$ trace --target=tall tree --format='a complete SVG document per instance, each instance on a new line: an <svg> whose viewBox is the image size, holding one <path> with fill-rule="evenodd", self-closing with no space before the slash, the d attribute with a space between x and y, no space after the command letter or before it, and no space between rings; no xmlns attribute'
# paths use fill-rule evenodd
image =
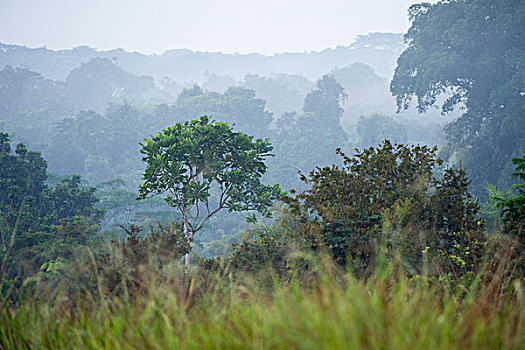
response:
<svg viewBox="0 0 525 350"><path fill-rule="evenodd" d="M347 136L340 123L343 112L342 105L346 97L343 88L333 77L326 75L317 81L316 88L306 96L302 114L292 113L285 113L277 122L279 129L275 138L276 151L277 157L269 161L271 178L277 178L279 183L285 189L297 188L300 184L298 172L306 173L314 167L332 164L340 161L335 152L335 148L345 148Z"/></svg>
<svg viewBox="0 0 525 350"><path fill-rule="evenodd" d="M38 152L30 151L21 143L17 145L13 155L9 136L7 133L0 133L0 234L2 243L6 243L13 231L22 230L26 230L30 227L38 224L37 219L41 216L40 212L44 206L46 185L45 184L47 163Z"/></svg>
<svg viewBox="0 0 525 350"><path fill-rule="evenodd" d="M169 194L164 198L168 205L177 209L181 214L184 233L188 241L192 241L194 236L212 216L222 209L233 211L244 211L255 210L266 216L270 215L269 207L281 194L278 185L272 186L263 185L259 179L266 171L265 159L271 156L272 147L269 140L256 139L241 132L234 132L230 126L223 122L212 122L206 115L198 119L176 124L154 135L151 140L145 138L141 152L145 155L143 159L148 164L142 178L145 182L141 185L139 199L143 199L151 195ZM186 254L186 265L189 265L189 255Z"/></svg>
<svg viewBox="0 0 525 350"><path fill-rule="evenodd" d="M423 3L410 7L409 14L412 24L405 37L408 47L399 58L391 86L391 91L397 99L398 110L407 109L413 97L417 97L417 107L420 113L437 104L441 94L447 97L441 105L443 114L464 103L467 112L446 128L451 149L463 163L471 175L474 194L481 195L486 182L507 185L510 181L510 158L525 153L525 134L523 130L525 118L525 3L521 0L451 0L440 1L435 4Z"/></svg>
<svg viewBox="0 0 525 350"><path fill-rule="evenodd" d="M322 123L334 137L340 137L345 134L340 125L340 119L343 113L343 109L342 105L347 96L343 88L333 76L325 75L320 79L318 80L316 86L317 88L308 94L305 99L303 109L304 113L311 113L316 118L318 122Z"/></svg>
<svg viewBox="0 0 525 350"><path fill-rule="evenodd" d="M37 110L46 106L47 102L56 97L59 93L56 83L50 80L46 79L39 73L30 70L26 68L14 68L10 66L6 66L0 73L0 120L6 118L15 116L17 112L25 110Z"/></svg>

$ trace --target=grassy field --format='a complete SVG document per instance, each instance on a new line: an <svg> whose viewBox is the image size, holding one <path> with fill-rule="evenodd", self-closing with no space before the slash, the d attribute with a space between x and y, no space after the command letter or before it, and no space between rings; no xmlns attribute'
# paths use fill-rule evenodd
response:
<svg viewBox="0 0 525 350"><path fill-rule="evenodd" d="M228 275L201 278L199 271L184 273L179 266L166 272L173 278L167 279L151 275L146 287L131 296L127 294L116 296L97 290L92 295L73 299L65 293L55 292L47 298L23 303L15 308L4 305L0 314L0 344L3 349L291 349L520 349L525 345L525 302L522 289L518 284L507 284L508 293L502 294L502 278L480 283L483 276L468 289L460 285L453 288L439 283L430 283L424 279L409 280L390 271L380 272L366 281L356 279L349 274L325 272L320 273L315 281L306 286L296 281L285 283L275 282L273 287L261 286L258 280L246 279L235 281Z"/></svg>

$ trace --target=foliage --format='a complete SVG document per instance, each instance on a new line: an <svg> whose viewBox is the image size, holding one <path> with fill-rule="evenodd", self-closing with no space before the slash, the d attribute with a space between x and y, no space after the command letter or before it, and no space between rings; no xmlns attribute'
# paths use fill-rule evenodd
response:
<svg viewBox="0 0 525 350"><path fill-rule="evenodd" d="M242 87L230 87L222 94L214 92L206 92L196 85L192 88L183 90L179 95L176 102L171 108L173 114L178 117L177 120L183 120L189 115L205 115L212 116L216 120L229 123L250 134L259 137L267 135L269 126L272 121L272 114L265 110L265 101L255 97L255 92Z"/></svg>
<svg viewBox="0 0 525 350"><path fill-rule="evenodd" d="M103 114L92 110L68 112L68 117L62 117L57 120L49 121L55 128L46 127L46 136L38 136L46 141L42 151L50 163L50 170L60 174L78 173L94 184L109 181L119 177L128 184L135 184L139 181L142 168L138 145L144 134L149 134L178 122L185 121L188 115L210 115L216 120L227 122L258 137L266 137L269 133L268 129L272 119L272 114L266 111L264 101L256 98L253 91L240 88L230 88L223 94L212 92L205 92L198 87L182 91L174 105L137 106L127 102L110 103ZM22 135L31 142L35 141L31 136L37 132L23 131ZM12 124L17 125L19 119L13 119ZM12 128L21 130L22 126Z"/></svg>
<svg viewBox="0 0 525 350"><path fill-rule="evenodd" d="M151 272L148 279L150 288L130 296L96 291L73 303L64 295L38 303L27 302L15 308L3 307L0 311L0 346L4 349L22 349L45 348L76 349L152 348L159 349L188 348L213 349L252 348L267 349L328 348L332 349L349 348L363 349L418 348L447 349L481 348L486 349L519 349L525 338L525 308L521 284L504 283L504 278L493 277L488 281L463 290L455 291L445 285L441 288L429 285L424 279L409 281L402 276L396 277L395 269L391 268L364 283L349 274L338 276L327 269L321 271L319 281L311 288L301 288L296 284L275 283L269 292L246 280L238 283L231 282L219 275L203 281L195 274L189 274L173 268L158 274ZM501 288L506 284L517 297L504 297L500 303Z"/></svg>
<svg viewBox="0 0 525 350"><path fill-rule="evenodd" d="M442 112L446 113L463 104L467 111L455 121L446 127L451 149L469 172L473 181L473 190L476 195L484 196L483 188L486 182L506 187L511 183L507 166L510 159L523 153L525 143L522 128L525 123L525 98L523 88L525 77L523 66L525 59L525 2L518 0L480 0L460 1L454 0L413 5L409 10L412 25L404 37L409 46L400 57L391 85L391 91L396 96L398 109L407 109L412 98L417 97L417 109L422 112L438 103L438 97L443 94L447 97L442 106Z"/></svg>
<svg viewBox="0 0 525 350"><path fill-rule="evenodd" d="M309 271L310 265L305 253L305 246L302 240L294 238L283 223L284 219L280 218L269 227L263 226L253 228L245 232L245 236L239 244L235 244L230 255L218 260L227 268L223 271L229 271L238 282L246 279L251 280L261 287L272 288L274 281L289 282L296 279L304 283L309 281L313 271Z"/></svg>
<svg viewBox="0 0 525 350"><path fill-rule="evenodd" d="M289 74L276 74L266 77L255 74L249 74L243 77L243 86L249 89L254 90L258 98L263 98L266 102L266 108L273 113L277 120L283 114L289 112L300 110L303 104L305 98L309 91L314 87L314 83L301 75Z"/></svg>
<svg viewBox="0 0 525 350"><path fill-rule="evenodd" d="M121 226L127 235L124 241L114 240L109 245L110 250L99 257L98 262L98 272L103 276L104 288L112 294L120 294L125 293L134 294L148 289L148 281L146 277L151 273L160 273L165 266L175 263L188 253L191 248L187 239L182 233L181 226L173 222L166 225L157 224L151 227L149 234L142 234L143 228L132 224L128 227ZM148 273L143 272L147 267Z"/></svg>
<svg viewBox="0 0 525 350"><path fill-rule="evenodd" d="M65 178L53 187L49 187L45 184L47 163L38 152L28 151L23 144L18 144L13 155L11 151L9 136L0 132L0 214L0 239L1 276L12 279L18 276L24 278L39 270L40 266L47 261L60 257L70 259L77 246L92 244L91 239L96 235L97 227L103 215L103 210L96 208L97 199L94 188L83 186L79 175Z"/></svg>
<svg viewBox="0 0 525 350"><path fill-rule="evenodd" d="M357 123L357 132L359 136L359 142L360 147L365 148L379 145L382 141L388 139L400 143L406 143L408 138L407 133L403 125L391 118L381 115L375 114L368 117L361 117Z"/></svg>
<svg viewBox="0 0 525 350"><path fill-rule="evenodd" d="M58 90L53 81L46 79L40 74L25 68L14 68L8 65L0 71L0 120L10 117L24 110L37 110L46 107L57 94Z"/></svg>
<svg viewBox="0 0 525 350"><path fill-rule="evenodd" d="M189 240L193 239L194 234L200 230L205 222L223 208L232 211L257 211L266 216L270 215L268 208L281 194L278 185L272 187L262 184L260 180L267 168L264 162L271 154L272 148L269 140L256 139L241 132L235 132L224 122L212 122L206 115L201 118L172 126L155 135L151 140L145 139L141 151L147 164L143 177L144 182L140 188L140 198L167 193L165 199L169 206L176 208L181 213L184 233ZM213 190L217 192L216 196L212 197Z"/></svg>
<svg viewBox="0 0 525 350"><path fill-rule="evenodd" d="M153 224L159 223L166 224L174 220L174 214L166 208L165 203L162 199L157 197L142 201L136 201L137 193L133 191L130 191L123 180L119 179L114 179L96 185L99 202L98 206L107 213L101 223L102 230L113 230L118 229L121 225L128 226L132 224L141 225L147 227Z"/></svg>
<svg viewBox="0 0 525 350"><path fill-rule="evenodd" d="M45 207L43 204L45 195L44 194L47 164L38 152L28 151L24 144L17 144L15 151L12 155L9 135L5 133L0 133L0 182L0 202L2 226L2 242L6 242L6 237L14 229L18 217L24 216L20 226L21 231L27 229L29 226L38 224L34 221L40 216L41 209Z"/></svg>
<svg viewBox="0 0 525 350"><path fill-rule="evenodd" d="M343 112L342 105L347 97L343 87L332 77L328 75L325 75L317 81L316 86L317 88L308 94L304 101L303 112L312 114L318 121L324 123L328 132L336 138L341 137L344 133L340 125L340 118Z"/></svg>
<svg viewBox="0 0 525 350"><path fill-rule="evenodd" d="M476 218L478 208L467 189L469 182L463 170L446 169L442 178L437 178L433 173L443 161L435 156L436 148L391 144L388 140L376 148L370 147L359 152L352 158L346 156L340 149L336 151L343 157L344 167L334 166L314 169L308 177L304 176L303 181L312 187L296 196L286 198L302 222L302 232L310 241L311 247L317 250L326 245L336 261L344 265L349 264L358 275L369 274L373 270L377 251L381 246L399 251L398 245L404 245L401 249L411 266L410 273L418 273L423 267L422 251L429 247L436 253L436 273L453 270L457 278L460 274L454 266L460 264L464 271L475 270L476 259L484 237L480 234L482 226ZM395 228L383 230L384 218L392 215L392 210L399 212L395 216ZM461 256L461 261L443 263L442 258L448 260L451 254ZM391 233L410 231L406 237L400 238Z"/></svg>
<svg viewBox="0 0 525 350"><path fill-rule="evenodd" d="M75 117L63 119L59 124L50 148L45 153L52 161L50 167L52 171L62 174L79 173L87 177L91 183L99 183L113 179L122 174L127 182L136 181L140 173L140 162L137 155L139 148L137 143L140 139L140 128L146 128L145 122L146 116L137 109L128 104L110 105L103 116L93 111L85 111L78 113ZM123 120L128 120L124 124Z"/></svg>
<svg viewBox="0 0 525 350"><path fill-rule="evenodd" d="M521 181L521 183L513 185L513 190L517 193L513 196L509 194L496 197L497 205L501 208L505 225L506 231L517 235L522 243L525 242L523 229L525 224L525 157L517 157L512 159L512 163L516 165L516 171L513 175L513 177Z"/></svg>
<svg viewBox="0 0 525 350"><path fill-rule="evenodd" d="M62 219L59 224L53 226L50 230L42 232L23 232L17 238L13 254L13 270L10 277L20 277L26 279L41 270L48 263L54 264L57 259L64 261L73 260L76 256L79 250L84 247L90 247L94 248L100 245L102 239L98 234L98 226L86 217L80 216ZM15 272L21 275L16 276Z"/></svg>
<svg viewBox="0 0 525 350"><path fill-rule="evenodd" d="M55 205L54 211L58 220L80 216L92 218L94 222L100 222L104 213L104 211L95 207L95 204L99 201L95 194L97 190L95 187L83 187L81 184L81 177L75 174L58 183L49 193L49 198Z"/></svg>
<svg viewBox="0 0 525 350"><path fill-rule="evenodd" d="M204 77L205 75L205 80L202 84L202 86L205 90L214 92L223 93L231 87L235 86L236 84L235 80L231 76L227 75L220 75L213 73L205 72Z"/></svg>
<svg viewBox="0 0 525 350"><path fill-rule="evenodd" d="M499 191L494 185L489 184L488 183L486 187L488 198L486 202L481 204L480 212L482 217L484 221L488 232L493 234L498 232L502 226L502 216L501 209L499 205L499 200L501 196L509 196L509 190Z"/></svg>
<svg viewBox="0 0 525 350"><path fill-rule="evenodd" d="M244 271L253 275L262 272L267 272L271 269L275 271L279 274L286 274L288 247L282 243L282 238L269 233L264 233L254 239L245 239L238 245L234 249L232 253L231 260L232 268L238 271Z"/></svg>
<svg viewBox="0 0 525 350"><path fill-rule="evenodd" d="M383 109L388 108L389 111L392 108L393 100L392 96L388 93L388 80L377 75L372 67L363 63L353 63L347 67L341 68L336 68L330 73L343 87L348 95L347 101L350 106L361 105L373 105Z"/></svg>
<svg viewBox="0 0 525 350"><path fill-rule="evenodd" d="M139 151L139 142L145 134L149 134L185 119L187 115L195 115L201 111L206 111L215 117L213 119L237 123L246 127L257 135L269 135L268 127L271 121L271 114L264 110L264 101L256 98L252 91L243 89L232 89L222 94L204 92L198 88L195 92L190 89L180 96L178 102L172 105L138 106L127 103L109 105L104 113L89 111L74 112L75 110L63 112L46 111L30 112L12 118L6 121L8 129L15 130L17 139L27 140L35 147L42 150L44 156L49 162L49 170L59 174L79 173L92 184L100 184L98 193L103 202L98 205L109 211L103 223L105 229L114 229L123 224L150 224L160 220L164 224L177 218L175 214L158 205L158 201L135 202L133 193L140 182L140 178L143 168ZM231 217L223 217L206 228L204 246L224 235L226 236L242 230L244 220L239 215ZM82 74L77 75L79 85L91 70L103 69L105 64L98 65L94 63L85 67ZM99 84L116 83L112 79L120 75L111 73L109 78ZM123 181L120 185L107 183L117 178ZM34 118L42 118L37 128L32 128L35 123ZM94 71L95 77L103 73ZM209 252L218 250L204 248ZM123 203L115 203L118 198Z"/></svg>
<svg viewBox="0 0 525 350"><path fill-rule="evenodd" d="M108 103L122 101L126 99L138 102L150 91L155 90L155 86L153 78L148 76L139 76L126 72L114 62L106 58L102 58L98 57L81 64L78 68L72 70L65 79L64 88L67 92L68 99L79 109L91 109L99 111L103 111Z"/></svg>
<svg viewBox="0 0 525 350"><path fill-rule="evenodd" d="M346 97L343 88L333 77L326 75L317 81L316 88L307 95L304 101L303 113L286 113L278 120L277 125L279 129L273 139L276 147L276 158L269 161L269 177L273 178L285 189L297 188L300 184L298 173L317 166L327 165L338 161L333 152L334 148L345 146L347 136L340 123L343 112L342 105Z"/></svg>

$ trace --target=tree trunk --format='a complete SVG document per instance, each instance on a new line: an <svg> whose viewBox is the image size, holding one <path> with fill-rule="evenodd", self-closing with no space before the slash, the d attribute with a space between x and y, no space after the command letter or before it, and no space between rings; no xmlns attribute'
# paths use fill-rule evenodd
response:
<svg viewBox="0 0 525 350"><path fill-rule="evenodd" d="M193 238L193 234L192 232L188 232L187 226L185 224L184 226L184 233L187 240L189 244L191 244L192 236ZM190 254L189 252L185 254L185 266L188 267L189 267L190 263Z"/></svg>

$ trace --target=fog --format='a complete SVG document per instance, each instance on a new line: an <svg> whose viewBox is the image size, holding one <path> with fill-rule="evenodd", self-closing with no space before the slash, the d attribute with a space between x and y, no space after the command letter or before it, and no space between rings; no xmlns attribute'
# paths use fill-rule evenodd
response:
<svg viewBox="0 0 525 350"><path fill-rule="evenodd" d="M277 52L299 52L317 50L348 44L357 36L373 32L405 32L409 25L407 14L408 7L417 1L403 0L329 0L325 1L311 0L226 0L222 1L202 0L187 1L177 0L154 0L150 1L132 0L16 0L0 0L0 42L26 45L32 47L46 46L53 49L62 49L85 45L105 50L118 48L145 53L161 53L168 49L183 48L203 51L238 52L242 53L255 52L269 54Z"/></svg>
<svg viewBox="0 0 525 350"><path fill-rule="evenodd" d="M338 173L345 167L344 181L325 196L342 200L305 209L317 221L320 208L353 208L359 203L368 203L359 214L370 213L367 232L377 234L381 217L400 202L429 204L416 196L437 193L435 187L455 170L460 181L456 205L468 203L474 226L482 230L481 219L490 221L495 233L501 224L500 209L488 198L501 189L501 198L512 192L514 166L510 160L525 153L525 90L525 6L523 0L495 0L497 7L484 0L435 1L410 7L418 1L398 0L301 0L147 1L127 0L0 0L0 162L0 228L0 261L27 200L28 212L21 217L37 219L23 223L29 233L46 232L52 238L63 219L85 218L92 228L85 232L118 239L126 235L121 228L185 222L184 243L199 257L208 258L231 252L233 246L250 237L256 213L265 228L275 224L269 214L299 215L279 212L284 193L306 193L312 185L307 176L321 170ZM358 180L350 157L364 157L363 162L379 157ZM193 214L194 225L203 214L198 205L207 210L195 239L187 221ZM376 204L384 189L370 187L368 192L358 190L373 183L370 176L392 193ZM446 192L434 207L438 216L450 209ZM419 167L425 169L429 188L419 187ZM159 183L144 184L148 175L173 187L158 189ZM451 218L442 217L421 231L428 232ZM401 161L414 162L406 173L397 174ZM32 262L30 275L47 261L42 257ZM33 198L28 184L36 184L42 200ZM428 167L415 162L421 154L428 154ZM351 243L341 236L326 246ZM386 163L390 180L377 170ZM153 140L162 132L182 134ZM467 225L445 232L450 238ZM153 174L164 166L172 174ZM361 199L344 194L350 187ZM256 172L246 167L257 159ZM38 254L40 243L28 246ZM233 173L233 159L240 164ZM359 241L375 241L364 236Z"/></svg>

